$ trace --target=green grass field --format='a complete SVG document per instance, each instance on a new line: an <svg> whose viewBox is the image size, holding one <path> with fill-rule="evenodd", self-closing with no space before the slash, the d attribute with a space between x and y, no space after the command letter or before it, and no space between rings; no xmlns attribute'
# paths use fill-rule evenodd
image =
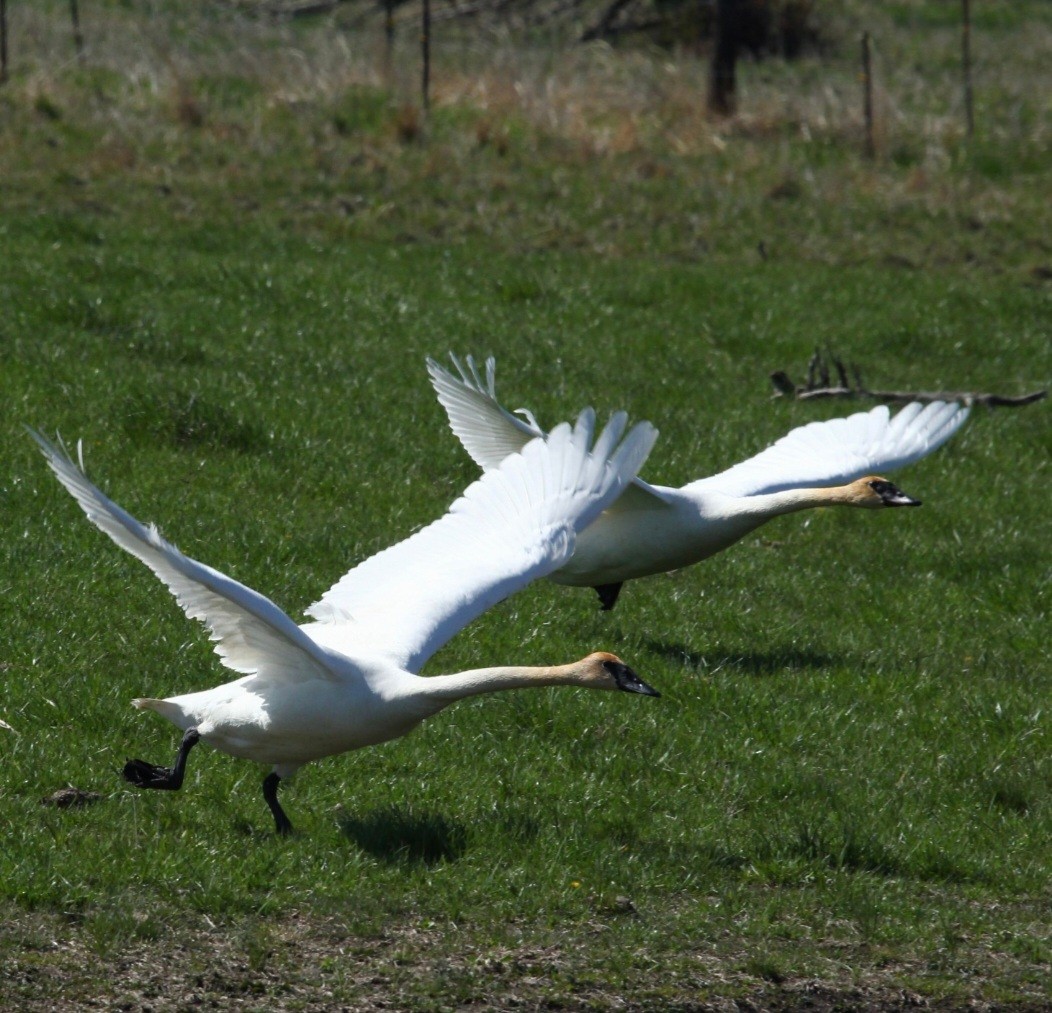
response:
<svg viewBox="0 0 1052 1013"><path fill-rule="evenodd" d="M129 755L169 763L178 733L128 701L214 685L228 675L155 577L98 533L49 473L22 424L82 441L88 474L119 503L191 554L267 594L295 618L350 566L439 515L474 476L426 382L425 355L496 354L501 397L551 424L590 404L654 421L662 435L643 475L676 485L746 458L794 426L868 405L771 399L768 373L783 368L799 379L816 345L858 364L873 387L1022 393L1048 385L1052 367L1047 191L1049 8L1040 2L977 4L977 138L960 133L953 26L938 4L895 4L863 23L864 5L836 4L826 58L743 67L742 111L734 122L708 122L687 99L705 75L692 58L642 52L520 50L498 71L482 43L439 45L434 116L422 120L406 79L384 86L372 36L203 15L144 24L127 4L86 8L87 66L66 53L66 4L13 12L13 74L0 93L0 388L8 410L0 434L0 611L7 645L0 662L0 818L0 1005L12 1008L184 1008L192 1004L255 1009L543 1009L874 1008L1048 1009L1052 988L1048 482L1052 428L1047 401L1020 410L977 410L956 440L895 479L925 505L920 511L826 511L780 519L693 570L628 584L614 614L599 614L592 593L536 584L483 616L428 663L427 673L517 661L539 665L611 649L664 693L660 701L555 689L462 702L401 741L307 766L282 793L298 835L277 840L253 765L200 748L181 793L138 793L117 774ZM871 163L859 154L855 32L872 29L881 66L881 147ZM68 784L102 796L84 809L43 806L40 800Z"/></svg>

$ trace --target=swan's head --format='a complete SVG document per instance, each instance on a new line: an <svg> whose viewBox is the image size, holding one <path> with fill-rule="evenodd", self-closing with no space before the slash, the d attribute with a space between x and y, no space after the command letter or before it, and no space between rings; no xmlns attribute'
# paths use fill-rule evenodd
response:
<svg viewBox="0 0 1052 1013"><path fill-rule="evenodd" d="M582 680L595 688L624 691L658 698L661 694L646 683L626 664L614 655L606 652L595 652L578 663L581 670Z"/></svg>
<svg viewBox="0 0 1052 1013"><path fill-rule="evenodd" d="M879 476L866 476L849 485L852 504L862 507L873 508L914 506L921 506L921 501L914 499L900 490L895 484Z"/></svg>

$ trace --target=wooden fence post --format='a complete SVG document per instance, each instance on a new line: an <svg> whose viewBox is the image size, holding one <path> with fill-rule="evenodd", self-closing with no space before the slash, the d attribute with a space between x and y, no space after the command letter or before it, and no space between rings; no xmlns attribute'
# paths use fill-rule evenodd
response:
<svg viewBox="0 0 1052 1013"><path fill-rule="evenodd" d="M970 7L970 0L962 0L962 66L964 82L964 91L966 126L966 131L968 138L972 138L974 131L974 120L970 41L971 30Z"/></svg>
<svg viewBox="0 0 1052 1013"><path fill-rule="evenodd" d="M8 50L7 21L6 0L0 0L0 83L6 82L8 78Z"/></svg>
<svg viewBox="0 0 1052 1013"><path fill-rule="evenodd" d="M423 0L422 9L422 105L425 114L429 112L430 102L430 37L431 15L430 0Z"/></svg>
<svg viewBox="0 0 1052 1013"><path fill-rule="evenodd" d="M81 30L79 15L78 0L70 0L70 7L71 19L75 48L79 64L83 64L84 60L84 42Z"/></svg>
<svg viewBox="0 0 1052 1013"><path fill-rule="evenodd" d="M715 13L715 35L710 70L708 105L709 111L720 116L728 116L734 113L736 98L736 64L739 46L737 18L741 17L737 0L716 0Z"/></svg>
<svg viewBox="0 0 1052 1013"><path fill-rule="evenodd" d="M384 0L385 72L389 87L393 82L393 55L395 31L394 26L394 0Z"/></svg>
<svg viewBox="0 0 1052 1013"><path fill-rule="evenodd" d="M862 36L861 45L865 131L864 150L866 157L875 158L875 149L873 111L871 47L869 31L864 31Z"/></svg>

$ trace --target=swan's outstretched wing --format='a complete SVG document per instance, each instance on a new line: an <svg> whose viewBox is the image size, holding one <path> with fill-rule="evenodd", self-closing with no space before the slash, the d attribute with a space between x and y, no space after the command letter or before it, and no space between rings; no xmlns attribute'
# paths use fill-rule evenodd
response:
<svg viewBox="0 0 1052 1013"><path fill-rule="evenodd" d="M749 496L796 488L840 485L869 474L889 473L925 457L947 441L965 421L970 410L957 403L936 401L925 405L915 402L908 404L892 417L884 405L846 417L810 423L792 430L761 453L722 472L690 484L683 491L716 491L733 496Z"/></svg>
<svg viewBox="0 0 1052 1013"><path fill-rule="evenodd" d="M57 447L36 431L29 429L59 480L78 502L89 519L118 545L146 564L169 589L189 617L202 620L216 642L215 649L225 665L237 672L290 681L335 677L325 649L313 643L283 611L259 593L215 570L182 554L177 548L165 541L153 525L146 527L110 500L84 476L82 459L79 468L63 448Z"/></svg>
<svg viewBox="0 0 1052 1013"><path fill-rule="evenodd" d="M446 411L450 427L474 461L485 471L496 467L509 455L520 452L533 438L546 436L528 409L518 409L525 419L507 410L498 402L495 390L495 359L489 356L485 362L486 378L484 383L472 356L466 356L464 365L452 352L449 356L460 375L459 380L432 358L427 358L427 368L440 403ZM637 477L626 489L625 494L611 508L625 507L631 504L643 507L657 507L668 503L663 493Z"/></svg>
<svg viewBox="0 0 1052 1013"><path fill-rule="evenodd" d="M486 382L482 380L472 356L466 356L466 366L452 353L449 357L460 374L459 380L433 359L427 358L427 368L439 401L447 413L450 427L474 461L485 471L497 467L508 455L521 452L530 441L545 434L531 414L525 412L527 421L506 410L497 400L495 389L495 361L492 356L486 359Z"/></svg>
<svg viewBox="0 0 1052 1013"><path fill-rule="evenodd" d="M630 482L652 447L658 433L647 423L639 423L625 437L626 414L617 412L593 444L596 416L589 408L580 415L574 428L562 423L544 440L536 439L471 485L445 516L404 541L374 555L344 576L307 613L320 622L306 627L312 636L334 650L372 650L387 656L415 672L435 650L486 609L528 583L559 568L573 553L576 532L591 522Z"/></svg>

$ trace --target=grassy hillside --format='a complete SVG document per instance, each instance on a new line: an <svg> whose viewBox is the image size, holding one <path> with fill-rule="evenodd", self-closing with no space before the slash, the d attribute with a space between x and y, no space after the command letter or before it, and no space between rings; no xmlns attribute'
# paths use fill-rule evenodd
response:
<svg viewBox="0 0 1052 1013"><path fill-rule="evenodd" d="M1042 1009L1052 986L1048 916L1052 780L1048 717L1049 407L977 412L953 443L895 479L925 507L879 515L828 511L781 519L700 567L628 585L614 614L599 615L591 593L537 584L483 616L430 662L429 674L501 662L545 663L613 649L664 693L658 701L554 690L460 703L404 740L306 767L283 795L299 835L278 841L258 789L263 770L201 748L180 794L135 792L116 775L128 755L169 763L177 733L127 701L216 684L227 677L201 634L147 571L96 532L49 474L22 423L82 440L89 474L117 501L196 557L261 590L295 617L351 565L439 515L475 475L430 393L422 360L448 351L496 355L501 396L550 424L589 404L652 419L663 434L644 475L674 485L746 458L792 427L864 406L770 399L770 370L801 374L816 344L857 363L872 386L1021 393L1049 384L1049 339L1047 4L989 3L976 24L978 137L962 135L954 26L940 4L834 5L823 60L745 66L740 117L720 123L701 114L705 64L682 54L524 46L505 33L439 36L432 117L415 106L415 53L408 36L388 82L378 33L335 20L277 25L227 13L85 4L85 65L73 58L64 3L12 10L12 75L0 91L0 387L9 410L0 434L0 612L8 646L0 662L0 790L1 1000L12 1007L74 1008L94 999L164 1010L199 1001L261 1009L408 1008L702 1009L738 998L763 1009L910 1004ZM862 158L855 42L862 26L874 35L881 85L879 156ZM67 784L102 796L86 808L58 809L40 801Z"/></svg>

